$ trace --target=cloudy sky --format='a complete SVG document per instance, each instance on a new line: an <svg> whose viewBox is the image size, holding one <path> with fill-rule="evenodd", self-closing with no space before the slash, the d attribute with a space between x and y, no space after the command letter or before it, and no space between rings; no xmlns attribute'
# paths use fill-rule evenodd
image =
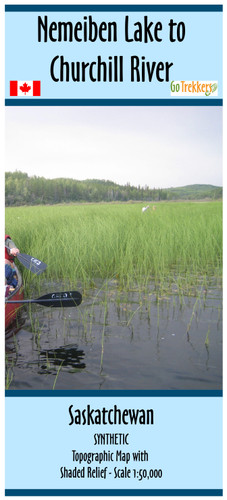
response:
<svg viewBox="0 0 227 500"><path fill-rule="evenodd" d="M76 107L34 107L6 107L6 171L20 170L30 175L43 176L47 178L66 177L80 180L89 178L106 179L122 184L129 183L136 186L162 187L179 186L196 183L222 185L222 108L218 107Z"/></svg>

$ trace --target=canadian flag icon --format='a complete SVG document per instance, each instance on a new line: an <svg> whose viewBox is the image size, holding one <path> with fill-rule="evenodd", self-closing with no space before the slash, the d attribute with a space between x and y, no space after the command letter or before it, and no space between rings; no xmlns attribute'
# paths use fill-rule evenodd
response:
<svg viewBox="0 0 227 500"><path fill-rule="evenodd" d="M25 80L21 81L10 81L10 96L27 97L40 96L41 94L41 81L32 81Z"/></svg>

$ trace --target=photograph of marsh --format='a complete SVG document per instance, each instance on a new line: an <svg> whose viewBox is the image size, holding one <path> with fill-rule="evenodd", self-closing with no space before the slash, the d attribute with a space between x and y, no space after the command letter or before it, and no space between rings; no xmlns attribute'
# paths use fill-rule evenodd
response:
<svg viewBox="0 0 227 500"><path fill-rule="evenodd" d="M27 269L26 264L15 257L15 263L22 277L25 304L20 304L18 316L6 331L6 389L15 390L213 390L222 389L222 108L214 106L96 107L18 107L6 108L5 232L10 236L21 253L39 259L48 266L39 276ZM56 294L64 291L78 291L83 295L79 307L50 307L31 301L47 294Z"/></svg>

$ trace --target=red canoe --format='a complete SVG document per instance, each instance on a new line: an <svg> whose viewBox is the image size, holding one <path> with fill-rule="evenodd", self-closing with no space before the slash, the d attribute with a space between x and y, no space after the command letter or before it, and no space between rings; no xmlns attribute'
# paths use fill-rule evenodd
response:
<svg viewBox="0 0 227 500"><path fill-rule="evenodd" d="M22 307L18 304L13 304L9 301L14 300L22 300L24 296L23 291L22 277L17 267L15 265L16 273L17 271L18 282L17 286L5 300L5 329L8 329L12 323L16 320L17 314L19 310Z"/></svg>

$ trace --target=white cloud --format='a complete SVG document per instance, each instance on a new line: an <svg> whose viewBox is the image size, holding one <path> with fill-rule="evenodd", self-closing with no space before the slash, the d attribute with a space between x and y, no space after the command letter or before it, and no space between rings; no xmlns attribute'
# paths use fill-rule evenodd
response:
<svg viewBox="0 0 227 500"><path fill-rule="evenodd" d="M157 107L84 107L60 108L52 107L6 108L6 171L20 170L29 174L51 178L58 177L72 177L76 179L96 178L109 179L122 184L129 182L134 185L164 187L201 183L221 185L222 181L222 109L213 107L191 107Z"/></svg>

